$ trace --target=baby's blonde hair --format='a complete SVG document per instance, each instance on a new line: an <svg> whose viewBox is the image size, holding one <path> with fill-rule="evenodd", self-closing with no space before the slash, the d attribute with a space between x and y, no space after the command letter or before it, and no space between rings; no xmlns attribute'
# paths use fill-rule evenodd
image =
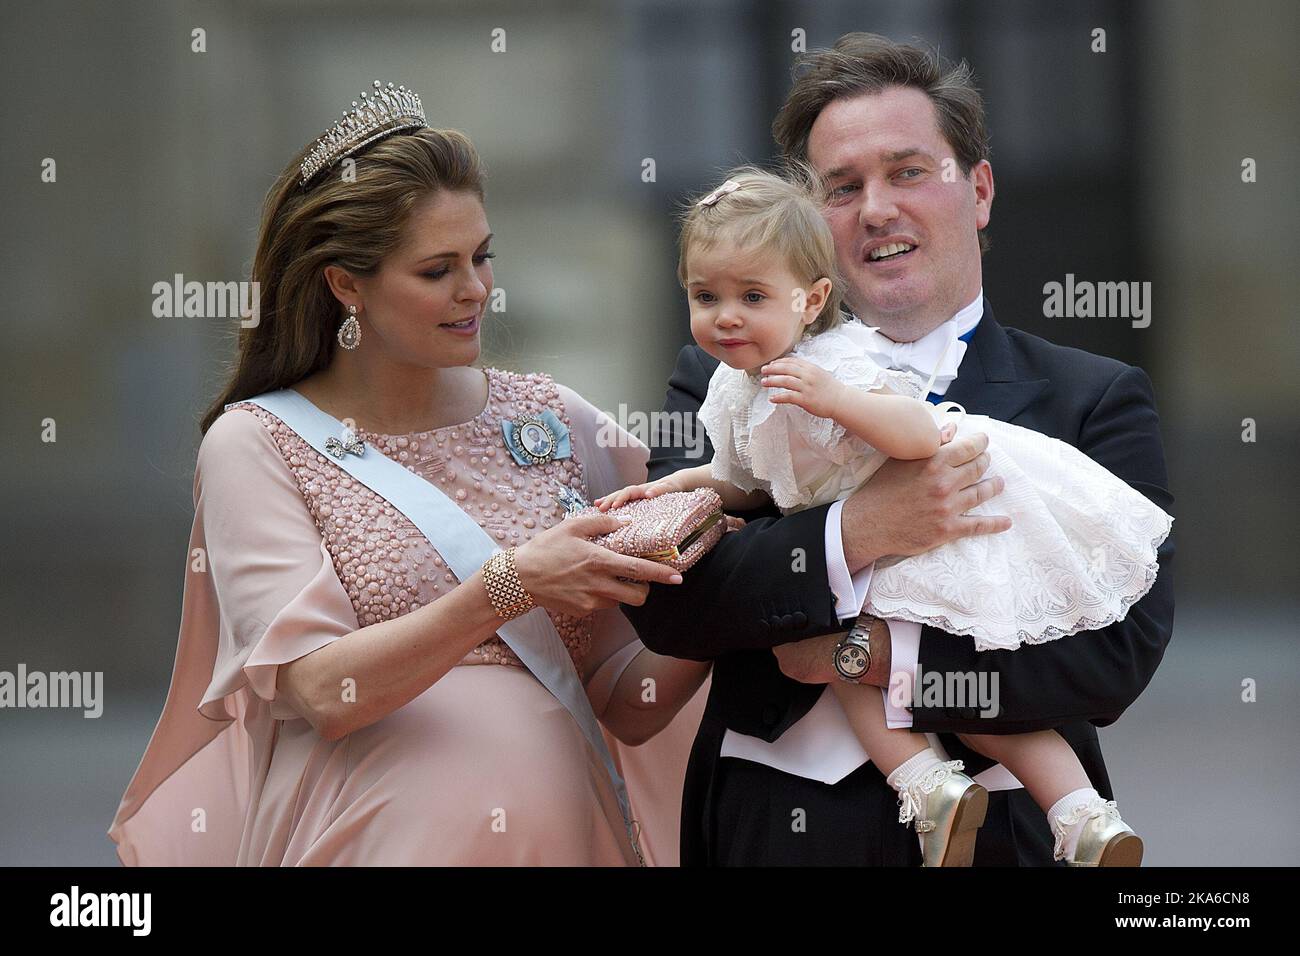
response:
<svg viewBox="0 0 1300 956"><path fill-rule="evenodd" d="M823 277L830 279L832 287L816 320L807 327L806 334L817 335L841 324L842 285L837 274L833 236L822 214L826 193L825 183L807 162L790 161L779 175L748 164L734 169L725 176L740 186L708 206L697 205L704 194L691 199L680 215L678 278L684 289L687 283L689 253L709 248L720 242L730 242L742 249L771 253L780 257L795 276L809 287Z"/></svg>

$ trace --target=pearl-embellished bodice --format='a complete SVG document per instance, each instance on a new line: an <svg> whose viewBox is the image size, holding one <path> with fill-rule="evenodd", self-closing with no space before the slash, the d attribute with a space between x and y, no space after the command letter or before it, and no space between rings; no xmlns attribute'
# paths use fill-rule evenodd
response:
<svg viewBox="0 0 1300 956"><path fill-rule="evenodd" d="M404 435L383 435L357 429L358 438L437 486L505 548L521 545L562 520L566 511L555 494L559 485L571 487L589 499L582 463L575 456L535 465L519 466L505 446L500 421L551 409L567 427L571 424L553 379L542 373L515 373L488 367L489 393L484 411L467 422ZM394 618L434 601L460 583L433 547L402 513L318 452L279 419L258 405L242 402L232 408L247 409L267 427L293 475L329 551L338 577L350 597L361 627ZM548 611L580 674L591 639L593 621ZM496 636L467 653L460 664L522 664L513 652Z"/></svg>

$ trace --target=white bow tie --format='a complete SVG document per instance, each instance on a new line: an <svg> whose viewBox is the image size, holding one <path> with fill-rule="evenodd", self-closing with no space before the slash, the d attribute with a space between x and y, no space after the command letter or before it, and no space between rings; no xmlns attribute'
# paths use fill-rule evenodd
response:
<svg viewBox="0 0 1300 956"><path fill-rule="evenodd" d="M875 327L867 327L869 334L866 344L867 354L879 364L887 368L910 371L931 382L928 390L942 394L955 378L968 344L958 337L958 323L951 319L918 340L913 342L896 342L883 334Z"/></svg>

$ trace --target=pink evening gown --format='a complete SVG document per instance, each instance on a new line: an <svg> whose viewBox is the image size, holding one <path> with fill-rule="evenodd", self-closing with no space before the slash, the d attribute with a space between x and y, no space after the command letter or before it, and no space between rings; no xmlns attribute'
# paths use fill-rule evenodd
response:
<svg viewBox="0 0 1300 956"><path fill-rule="evenodd" d="M171 684L161 717L108 831L127 865L635 865L607 773L570 716L496 636L483 643L418 697L378 721L330 742L276 695L276 669L364 626L405 614L437 599L459 583L423 535L381 497L357 482L263 408L245 403L227 410L210 428L199 449L180 634ZM469 422L402 436L358 433L367 443L434 483L505 547L518 545L563 520L559 484L579 490L588 500L645 479L648 449L619 428L619 442L597 441L600 431L618 427L590 403L544 374L485 369L490 394L485 409ZM687 751L703 705L702 690L659 736L638 748L617 747L651 863L676 863L678 814ZM550 614L587 686L607 685L634 654L635 633L618 608L581 618ZM571 431L572 457L520 467L503 444L500 421L550 408Z"/></svg>

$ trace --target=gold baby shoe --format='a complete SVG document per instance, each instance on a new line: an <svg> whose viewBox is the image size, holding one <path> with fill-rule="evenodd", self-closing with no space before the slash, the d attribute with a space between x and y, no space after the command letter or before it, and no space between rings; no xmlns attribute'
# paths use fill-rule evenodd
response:
<svg viewBox="0 0 1300 956"><path fill-rule="evenodd" d="M960 771L964 769L963 762L956 760L938 764L900 792L900 824L914 820L917 833L922 835L923 867L971 867L978 830L985 820L988 802L987 790Z"/></svg>
<svg viewBox="0 0 1300 956"><path fill-rule="evenodd" d="M1120 817L1115 801L1101 801L1074 807L1060 822L1053 821L1056 838L1054 857L1059 860L1065 858L1064 845L1069 828L1083 821L1083 828L1079 836L1073 857L1067 860L1067 866L1092 867L1140 867L1143 854L1143 842Z"/></svg>

